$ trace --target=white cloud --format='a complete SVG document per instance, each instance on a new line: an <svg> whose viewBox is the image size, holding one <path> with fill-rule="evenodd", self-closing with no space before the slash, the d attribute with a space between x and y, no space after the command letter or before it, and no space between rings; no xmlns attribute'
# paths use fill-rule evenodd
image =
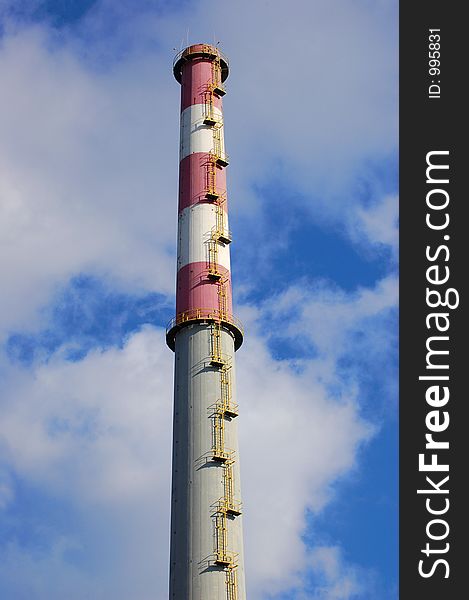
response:
<svg viewBox="0 0 469 600"><path fill-rule="evenodd" d="M355 224L351 226L352 235L368 244L372 246L381 246L390 248L394 259L397 260L398 246L398 197L391 195L384 197L381 201L367 208L362 207L358 208L355 216L356 220Z"/></svg>
<svg viewBox="0 0 469 600"><path fill-rule="evenodd" d="M104 352L96 351L89 353L83 361L76 363L68 362L59 354L29 373L18 367L10 375L9 393L5 393L2 438L7 448L11 448L11 466L34 482L54 486L62 492L77 494L84 503L100 504L111 502L119 506L134 498L146 496L158 466L153 462L156 454L170 472L170 434L167 426L170 413L172 388L170 379L171 359L162 335L145 330L129 339L124 352L116 348ZM26 445L18 442L25 439L29 440Z"/></svg>
<svg viewBox="0 0 469 600"><path fill-rule="evenodd" d="M0 47L0 276L5 293L0 296L0 338L11 329L41 327L41 312L56 288L81 271L108 278L115 287L173 293L176 218L178 87L169 73L173 47L186 32L185 18L198 39L211 39L215 29L233 65L226 102L227 141L233 161L230 171L231 210L261 220L263 207L252 185L272 181L273 173L306 199L315 218L344 224L360 243L394 244L393 228L382 224L393 218L391 199L367 212L355 193L357 181L374 177L361 169L368 161L388 157L395 149L395 29L389 26L395 3L338 2L333 15L327 2L216 3L210 0L168 15L128 16L116 40L102 39L98 50L112 58L123 37L132 48L118 59L96 64L84 39L56 39L45 27L7 28ZM0 508L12 508L16 491L10 472L69 510L82 527L53 531L41 552L14 541L5 546L0 588L16 598L164 599L167 594L172 355L165 347L162 331L149 328L133 335L123 349L90 352L81 362L68 363L60 352L30 370L6 365L0 443L7 474L0 479ZM248 581L252 600L299 585L302 569L315 568L326 573L331 600L353 588L354 577L337 576L338 556L318 549L310 562L302 540L305 508L320 512L334 493L334 481L356 467L359 448L373 434L373 426L362 419L358 400L359 382L332 399L326 385L337 377L337 358L349 345L351 334L367 319L377 319L395 304L396 281L389 278L352 296L325 286L306 291L298 284L262 308L264 315L288 316L287 336L304 332L320 350L318 359L303 362L300 374L292 364L272 360L261 336L251 333L239 357L239 388ZM91 16L84 33L99 32L110 4L104 3ZM383 340L381 330L367 338L368 348L378 349ZM244 310L252 332L257 310ZM88 559L73 560L74 552Z"/></svg>
<svg viewBox="0 0 469 600"><path fill-rule="evenodd" d="M295 286L260 310L245 309L243 316L250 334L238 357L238 392L241 409L241 441L247 577L252 598L299 588L304 570L322 568L326 575L323 599L348 598L346 591L355 589L352 575L334 578L315 554L312 560L301 537L305 529L305 509L318 514L334 495L334 482L357 467L358 450L374 432L374 426L360 417L360 382L340 381L337 360L349 351L354 332L368 319L375 333L369 336L363 350L375 351L384 345L378 319L396 305L396 280L388 277L373 288L349 294L322 286L309 295L306 289ZM167 535L155 542L168 527L170 416L172 391L168 374L171 370L172 356L164 347L162 332L148 328L132 336L124 348L91 353L79 363L66 362L59 351L47 364L38 364L30 375L16 368L9 375L1 438L11 469L40 488L45 486L67 503L72 502L85 521L94 521L93 511L106 511L106 523L126 550L114 557L114 571L134 552L137 543L150 550L144 561L157 557L158 565L139 564L146 574L144 590L158 590L162 598L166 575ZM269 313L275 322L289 314L286 335L309 335L319 350L314 360L301 360L299 373L294 362L274 360L256 331L256 318ZM65 563L61 574L69 584L73 579ZM120 589L119 581L112 597L126 597ZM85 573L80 574L87 586L91 585ZM337 386L333 397L330 390L331 381ZM139 514L138 524L128 518ZM124 514L128 525L120 525ZM94 545L102 546L98 535Z"/></svg>
<svg viewBox="0 0 469 600"><path fill-rule="evenodd" d="M246 512L246 560L250 593L256 598L265 593L275 593L293 586L303 568L307 567L305 546L300 537L305 529L305 512L307 508L316 513L324 507L333 495L333 484L339 477L355 467L358 448L373 432L372 426L360 418L357 400L353 391L338 402L333 400L313 370L307 370L299 376L289 364L273 360L259 339L250 339L239 355L239 393L243 419L240 426L242 471Z"/></svg>
<svg viewBox="0 0 469 600"><path fill-rule="evenodd" d="M280 333L286 337L299 337L299 341L306 338L312 342L318 353L318 358L323 359L333 367L339 355L346 354L352 350L351 345L355 343L353 336L355 332L360 331L366 336L367 352L372 348L374 353L388 353L394 342L397 331L388 327L375 327L378 322L397 307L398 293L398 279L394 276L388 276L377 282L373 288L360 288L351 294L323 281L312 286L305 281L294 285L265 303L264 310L276 319L286 319Z"/></svg>
<svg viewBox="0 0 469 600"><path fill-rule="evenodd" d="M375 235L381 214L366 215L357 188L365 182L373 187L375 176L365 166L393 153L396 148L396 30L388 25L395 9L393 1L373 7L368 3L338 2L333 14L324 0L314 2L216 3L211 0L163 15L129 11L111 39L98 33L114 12L108 3L97 4L80 30L82 37L54 37L43 27L6 27L0 50L0 74L3 92L0 101L0 198L2 251L0 269L7 293L0 300L0 330L32 326L40 306L45 304L55 286L80 271L106 274L123 286L173 292L173 247L176 222L178 87L170 72L172 49L186 31L185 20L194 38L212 39L215 30L232 62L226 106L227 140L233 161L230 170L231 209L263 220L263 206L252 187L280 177L316 217L363 229L365 238ZM96 46L96 57L109 59L102 65L93 63L89 39ZM380 243L391 243L390 235L381 232Z"/></svg>
<svg viewBox="0 0 469 600"><path fill-rule="evenodd" d="M46 364L38 364L30 374L12 367L5 386L0 437L8 467L19 477L72 509L82 523L83 532L65 541L91 552L101 576L97 598L127 598L130 592L125 580L141 579L140 599L165 596L168 543L171 410L172 388L171 384L172 354L165 348L162 331L147 328L131 337L124 348L91 353L80 362L69 363L58 354ZM261 340L252 336L239 355L239 399L241 410L242 475L244 488L246 561L251 598L262 598L263 594L289 588L298 579L306 553L301 537L305 527L305 509L320 510L330 498L334 481L356 465L357 449L372 434L372 427L360 418L354 395L337 402L328 397L324 387L308 373L298 377L288 365L275 362L269 355ZM94 582L86 567L81 570L68 563L67 552L59 552L63 531L45 554L38 557L14 544L7 551L7 561L20 561L24 573L33 568L37 584L36 597L61 598L49 577L49 571L56 571L64 589L90 590ZM120 547L106 559L95 553L109 551L107 538ZM101 527L94 531L96 520L101 520ZM43 576L37 564L44 564ZM276 536L271 535L275 523Z"/></svg>
<svg viewBox="0 0 469 600"><path fill-rule="evenodd" d="M0 465L0 511L6 508L10 505L14 498L13 488L11 480L11 477L7 471Z"/></svg>
<svg viewBox="0 0 469 600"><path fill-rule="evenodd" d="M163 598L166 586L169 525L168 517L170 485L171 441L172 355L165 346L162 331L148 328L132 336L124 348L92 352L82 362L68 363L59 354L28 373L12 367L5 384L0 439L8 469L31 489L50 499L51 504L65 507L81 525L79 531L70 523L71 533L61 531L53 512L37 524L32 513L32 524L24 547L12 540L4 551L8 570L0 574L0 590L9 585L19 594L29 589L33 598L140 598ZM52 539L37 553L35 538L42 539L42 527L51 530ZM75 565L68 550L85 554L84 565Z"/></svg>
<svg viewBox="0 0 469 600"><path fill-rule="evenodd" d="M360 572L351 566L345 563L341 555L340 549L336 546L318 546L311 551L309 556L313 570L318 576L322 576L324 583L315 590L309 597L318 600L347 600L359 597L362 592L367 590L367 581L364 581L363 571Z"/></svg>
<svg viewBox="0 0 469 600"><path fill-rule="evenodd" d="M313 343L316 351L314 359L278 362L272 359L259 339L247 340L248 353L239 352L241 398L249 398L249 413L256 414L257 419L246 418L240 431L246 445L259 456L259 461L249 461L242 472L258 485L247 492L250 509L247 513L247 531L252 527L257 533L247 550L247 562L255 573L252 580L252 590L261 597L261 590L275 593L282 589L297 588L301 579L301 571L311 566L300 536L305 527L304 514L305 507L317 514L334 495L333 483L342 475L355 469L358 449L374 432L374 427L360 418L363 373L358 369L344 376L339 369L339 360L345 357L373 356L377 366L393 356L395 337L386 318L397 304L397 280L392 276L378 282L374 288L365 288L349 294L322 283L315 288L297 285L266 302L260 310L245 310L243 315L248 331L261 330L268 339L272 333L290 338L299 349L306 339ZM353 581L345 578L337 581L328 580L324 587L328 594L317 598L348 598L345 592ZM385 412L393 412L385 405L396 404L391 392L373 403L375 408L383 402ZM277 543L266 543L274 523ZM364 336L359 346L355 340L357 331ZM281 564L282 570L271 567Z"/></svg>
<svg viewBox="0 0 469 600"><path fill-rule="evenodd" d="M111 72L98 74L86 69L75 56L65 49L54 51L47 48L47 36L37 28L5 39L0 54L0 76L4 91L0 100L0 236L3 248L0 257L0 270L5 293L0 301L0 333L7 328L31 326L36 310L46 303L57 285L81 271L109 276L118 285L137 290L149 289L172 293L174 285L172 251L176 228L177 144L178 106L169 112L174 118L158 118L158 103L168 106L169 85L161 85L161 70L153 58L128 61Z"/></svg>
<svg viewBox="0 0 469 600"><path fill-rule="evenodd" d="M227 144L232 160L230 165L231 193L240 208L252 212L259 208L259 199L252 186L280 182L298 197L287 209L292 210L296 202L308 208L316 219L348 225L357 205L361 204L360 194L365 187L373 196L381 192L374 166L394 155L397 147L397 26L397 2L391 1L380 2L337 0L331 12L329 0L294 0L288 3L278 1L222 3L210 0L188 6L185 12L165 21L154 19L154 30L170 47L179 41L189 25L191 41L218 39L230 60L231 68L226 99Z"/></svg>

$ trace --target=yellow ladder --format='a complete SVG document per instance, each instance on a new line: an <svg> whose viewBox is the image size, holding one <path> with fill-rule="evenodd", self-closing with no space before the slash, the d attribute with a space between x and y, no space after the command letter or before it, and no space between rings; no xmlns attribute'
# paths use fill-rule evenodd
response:
<svg viewBox="0 0 469 600"><path fill-rule="evenodd" d="M218 204L215 208L216 214L216 230L217 234L222 235L224 230L224 221L225 221L223 208L219 205Z"/></svg>
<svg viewBox="0 0 469 600"><path fill-rule="evenodd" d="M224 96L226 92L222 82L221 74L221 68L220 57L218 53L217 53L215 58L212 62L212 79L211 88L216 95L220 96Z"/></svg>
<svg viewBox="0 0 469 600"><path fill-rule="evenodd" d="M214 126L217 122L215 115L213 100L213 92L210 88L205 94L204 113L204 117L203 124L209 126Z"/></svg>
<svg viewBox="0 0 469 600"><path fill-rule="evenodd" d="M217 164L222 167L226 167L229 163L228 158L224 151L224 147L222 141L222 132L223 128L221 123L217 127L213 127L213 153L216 159Z"/></svg>
<svg viewBox="0 0 469 600"><path fill-rule="evenodd" d="M221 390L220 399L220 404L222 409L227 417L232 418L238 416L238 406L232 403L231 381L230 372L231 366L224 365L220 372L220 386Z"/></svg>
<svg viewBox="0 0 469 600"><path fill-rule="evenodd" d="M212 365L217 366L223 366L227 364L223 356L222 351L221 330L221 326L220 322L216 321L211 325L210 348L210 361Z"/></svg>
<svg viewBox="0 0 469 600"><path fill-rule="evenodd" d="M223 567L226 571L226 578L227 600L237 600L238 596L237 573L237 565L232 556L227 550L227 517L225 512L218 512L215 516L215 535L216 539L215 556L215 563L219 566Z"/></svg>
<svg viewBox="0 0 469 600"><path fill-rule="evenodd" d="M207 165L207 184L206 199L214 201L218 199L220 195L217 191L216 184L216 175L217 165L216 158L210 153Z"/></svg>
<svg viewBox="0 0 469 600"><path fill-rule="evenodd" d="M225 462L229 456L225 450L225 420L223 415L224 414L216 410L213 416L213 441L212 445L213 459L219 462Z"/></svg>
<svg viewBox="0 0 469 600"><path fill-rule="evenodd" d="M230 565L227 570L226 573L227 596L227 600L238 600L238 594L237 575L236 568Z"/></svg>
<svg viewBox="0 0 469 600"><path fill-rule="evenodd" d="M221 274L218 270L218 240L212 234L211 237L208 241L208 278L217 281L221 279Z"/></svg>
<svg viewBox="0 0 469 600"><path fill-rule="evenodd" d="M219 565L227 566L233 561L227 552L227 518L225 512L217 512L215 516L215 534L216 540L215 557L215 562Z"/></svg>
<svg viewBox="0 0 469 600"><path fill-rule="evenodd" d="M227 280L226 274L223 281L222 279L222 275L218 269L218 257L219 243L226 244L231 243L232 239L231 233L225 226L225 222L224 211L221 205L216 205L216 225L212 228L208 242L208 278L214 280L219 281L220 286L224 286ZM220 294L226 295L225 290Z"/></svg>
<svg viewBox="0 0 469 600"><path fill-rule="evenodd" d="M225 212L221 204L217 204L215 208L216 214L216 224L212 230L212 237L225 244L231 243L232 239L231 233L225 225Z"/></svg>
<svg viewBox="0 0 469 600"><path fill-rule="evenodd" d="M235 517L241 515L241 503L234 498L234 492L233 459L225 462L224 466L223 477L224 496L220 503L220 505L225 512Z"/></svg>
<svg viewBox="0 0 469 600"><path fill-rule="evenodd" d="M227 315L227 304L225 284L227 282L220 278L218 285L218 294L219 316L220 319L226 319Z"/></svg>
<svg viewBox="0 0 469 600"><path fill-rule="evenodd" d="M224 494L224 500L227 506L233 505L234 497L233 466L231 462L225 465L223 474Z"/></svg>

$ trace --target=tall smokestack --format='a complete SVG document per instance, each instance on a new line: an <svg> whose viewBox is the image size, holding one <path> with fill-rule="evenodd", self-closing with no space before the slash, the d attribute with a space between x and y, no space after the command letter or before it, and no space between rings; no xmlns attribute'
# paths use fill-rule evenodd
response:
<svg viewBox="0 0 469 600"><path fill-rule="evenodd" d="M171 521L170 600L245 600L237 424L238 406L235 401L235 352L243 341L242 327L233 316L230 267L231 234L228 227L226 179L227 156L225 152L222 104L229 68L227 60L215 46L196 43L175 56L174 74L181 87L181 111L176 315L167 329L167 343L175 353L175 375Z"/></svg>

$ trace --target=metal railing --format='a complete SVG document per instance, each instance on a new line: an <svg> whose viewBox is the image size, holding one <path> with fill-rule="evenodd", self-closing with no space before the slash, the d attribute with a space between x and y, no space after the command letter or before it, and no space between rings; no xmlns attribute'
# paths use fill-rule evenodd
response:
<svg viewBox="0 0 469 600"><path fill-rule="evenodd" d="M169 333L175 326L191 321L202 320L204 319L217 321L234 325L244 336L244 331L243 326L240 320L232 315L223 314L218 310L211 308L196 308L198 309L193 309L180 313L171 319L166 328L166 333Z"/></svg>
<svg viewBox="0 0 469 600"><path fill-rule="evenodd" d="M197 54L206 55L209 57L213 57L223 61L229 66L229 62L226 56L217 48L213 46L206 44L196 44L188 47L184 49L177 53L173 60L173 69L179 61L184 58L193 54Z"/></svg>

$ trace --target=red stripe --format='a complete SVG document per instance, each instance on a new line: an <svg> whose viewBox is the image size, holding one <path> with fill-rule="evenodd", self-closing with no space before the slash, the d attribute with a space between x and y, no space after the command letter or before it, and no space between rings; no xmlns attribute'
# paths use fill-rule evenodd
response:
<svg viewBox="0 0 469 600"><path fill-rule="evenodd" d="M212 71L212 61L207 58L198 57L194 57L182 67L181 94L181 112L193 104L198 104L209 103L209 87L213 80ZM222 100L214 94L212 98L213 105L221 110L222 108Z"/></svg>
<svg viewBox="0 0 469 600"><path fill-rule="evenodd" d="M192 205L203 202L209 202L206 197L206 193L209 188L209 175L210 159L208 153L194 153L187 156L180 162L179 177L179 212ZM222 205L225 211L227 210L226 193L226 173L224 168L219 167L215 167L215 188L220 197L225 199Z"/></svg>
<svg viewBox="0 0 469 600"><path fill-rule="evenodd" d="M208 264L204 262L195 262L184 266L178 271L177 278L176 314L197 309L206 309L210 312L216 312L220 310L220 301L219 288L221 284L209 279L208 276ZM225 267L217 266L218 270L222 276L222 281L226 281L223 286L225 291L226 297L225 309L227 316L232 316L232 297L230 273Z"/></svg>

